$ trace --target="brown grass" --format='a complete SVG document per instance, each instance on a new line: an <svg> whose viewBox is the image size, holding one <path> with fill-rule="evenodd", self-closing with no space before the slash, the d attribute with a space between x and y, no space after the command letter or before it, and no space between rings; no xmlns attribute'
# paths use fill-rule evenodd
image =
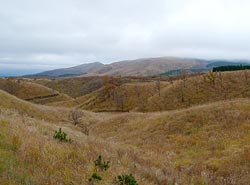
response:
<svg viewBox="0 0 250 185"><path fill-rule="evenodd" d="M196 77L188 78L184 81L185 80L179 80L174 82L173 85L163 88L161 98L156 95L148 100L147 110L151 111L172 110L189 107L195 105L199 105L210 102L214 102L222 100L230 100L236 98L250 98L250 90L249 86L250 82L250 71L238 71L234 72L230 72L216 73L215 78L215 82L214 84L207 78L208 74Z"/></svg>
<svg viewBox="0 0 250 185"><path fill-rule="evenodd" d="M53 102L70 100L73 99L64 94L60 94L55 90L49 88L45 86L35 83L32 82L32 80L22 79L18 79L12 78L14 79L0 79L0 89L5 91L21 99L27 100L28 99L35 99L31 101L38 104L45 104ZM45 97L54 94L58 94L60 95L59 96L48 98L36 98L39 97Z"/></svg>
<svg viewBox="0 0 250 185"><path fill-rule="evenodd" d="M144 113L135 112L117 113L96 113L84 111L79 126L74 126L69 118L70 109L37 105L23 101L0 90L0 184L87 184L87 180L93 172L93 161L101 154L105 160L111 160L111 168L106 172L100 172L103 178L102 184L112 185L116 175L132 173L136 178L140 185L147 185L156 184L160 185L177 184L184 185L188 184L197 185L205 184L218 185L244 185L249 183L250 179L250 102L248 88L248 71L223 73L215 79L215 84L200 76L186 79L184 88L183 81L176 81L172 85L168 83L162 84L161 96L154 91L155 82L135 83L127 83L118 88L123 88L128 91L127 108L135 110L139 106L136 94L139 88L142 92L141 96L145 96L148 101L145 106L148 111L159 110L163 111ZM112 108L112 97L109 97L106 102L97 102L100 93L100 89L76 100L84 106L88 105L91 109ZM75 142L71 143L60 143L53 138L54 130L63 129ZM83 131L87 126L89 130L89 136ZM145 90L152 89L152 93ZM180 90L184 91L180 95ZM184 97L184 101L180 100ZM110 106L107 102L111 102Z"/></svg>
<svg viewBox="0 0 250 185"><path fill-rule="evenodd" d="M248 167L250 164L250 158L248 158L250 146L249 141L250 121L250 103L249 98L231 101L214 103L195 107L178 111L145 114L139 113L128 113L111 119L92 127L92 134L111 142L122 143L134 147L138 150L143 151L141 158L146 159L149 164L145 169L146 173L150 178L154 178L160 184L170 184L174 181L180 184L246 184L250 179ZM149 169L156 168L154 172ZM158 176L155 171L158 171Z"/></svg>

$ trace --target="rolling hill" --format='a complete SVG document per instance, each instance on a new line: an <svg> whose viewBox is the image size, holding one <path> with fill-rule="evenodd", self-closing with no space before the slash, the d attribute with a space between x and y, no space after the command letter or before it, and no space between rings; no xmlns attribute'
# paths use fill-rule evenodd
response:
<svg viewBox="0 0 250 185"><path fill-rule="evenodd" d="M114 84L112 81L104 83L101 87L82 96L78 96L72 101L65 101L53 103L50 105L70 107L78 107L84 110L88 110L98 112L112 112L127 111L148 112L172 110L180 109L211 102L213 102L238 98L250 98L250 90L249 86L250 82L250 73L249 69L244 71L222 72L211 73L211 72L194 76L189 76L186 74L173 80L169 77L161 78L161 82L158 78L150 78L146 80L143 78L139 78L135 80L126 80L123 78L113 78L124 82L121 84Z"/></svg>
<svg viewBox="0 0 250 185"><path fill-rule="evenodd" d="M27 77L58 77L81 76L98 76L102 75L102 76L106 75L117 76L143 76L158 75L167 71L179 69L193 69L204 68L206 65L206 61L197 60L193 59L188 59L169 57L162 57L158 58L149 58L133 60L122 61L104 65L98 62L94 63L85 64L77 66L71 68L59 69L28 76Z"/></svg>
<svg viewBox="0 0 250 185"><path fill-rule="evenodd" d="M172 77L112 77L104 76L51 79L3 79L0 84L6 89L0 91L0 184L94 184L113 185L119 175L132 175L140 185L157 185L180 184L201 185L205 184L222 185L247 184L250 180L250 135L250 70L239 71L216 73L210 72L189 77L186 73ZM71 95L67 100L48 103L52 106L39 105L25 100L25 99L62 91ZM69 142L58 140L54 137L59 128L68 135L64 137L71 138L74 142ZM105 162L106 171L98 159L100 154ZM75 125L72 119L74 115L79 116L79 122ZM74 93L83 87L84 94ZM96 86L102 79L102 85ZM73 108L63 108L68 106Z"/></svg>
<svg viewBox="0 0 250 185"><path fill-rule="evenodd" d="M249 64L249 60L208 60L187 58L167 57L160 57L156 58L146 58L133 60L129 60L116 62L109 64L103 64L98 62L92 63L83 64L75 67L59 69L44 72L37 74L25 76L28 77L62 77L85 76L106 76L104 75L113 76L151 76L163 74L166 75L177 74L184 70L192 72L206 72L210 70L215 67L226 65L245 65Z"/></svg>
<svg viewBox="0 0 250 185"><path fill-rule="evenodd" d="M250 149L248 132L250 131L249 123L250 113L249 115L250 103L249 99L240 99L231 101L224 101L192 107L187 109L166 112L141 114L142 113L128 113L114 117L101 123L92 126L91 132L95 135L101 137L106 141L118 143L125 146L132 146L137 150L141 151L141 158L145 159L149 162L143 166L138 166L138 170L144 171L148 178L154 179L156 184L212 184L216 185L225 184L247 184L249 181L249 168L250 160L249 155Z"/></svg>
<svg viewBox="0 0 250 185"><path fill-rule="evenodd" d="M178 69L180 69L201 68L205 66L203 62L198 61L190 59L186 59L170 57L162 57L158 58L148 58L142 59L132 60L117 62L103 66L100 68L93 71L90 71L89 75L103 75L122 76L147 76L158 75L167 71Z"/></svg>
<svg viewBox="0 0 250 185"><path fill-rule="evenodd" d="M0 119L1 138L0 143L0 182L4 184L20 184L24 182L31 184L39 183L44 184L87 184L88 179L95 170L94 162L100 154L104 159L110 161L110 170L97 172L102 178L102 184L107 185L113 184L115 177L120 174L133 174L139 184L155 185L160 184L210 184L219 185L225 182L240 184L245 184L249 183L250 148L249 135L250 103L249 99L240 99L228 101L220 101L213 103L205 104L185 109L152 113L120 113L116 114L104 113L91 113L92 121L89 126L90 132L89 136L82 133L80 128L84 125L86 120L90 115L86 113L83 121L77 127L67 123L67 109L61 109L28 103L0 90L0 106L1 110ZM68 137L73 138L73 143L65 143L57 141L53 138L54 131L61 128L68 133Z"/></svg>
<svg viewBox="0 0 250 185"><path fill-rule="evenodd" d="M23 79L17 78L8 78L6 79L0 79L0 89L5 91L21 99L29 101L40 104L44 104L49 103L60 101L73 100L69 96L47 87L39 84L37 83L33 83L32 80Z"/></svg>
<svg viewBox="0 0 250 185"><path fill-rule="evenodd" d="M25 77L32 77L36 76L43 77L43 76L48 77L64 77L73 76L77 76L81 75L86 74L90 71L96 68L103 66L103 64L99 62L96 62L92 63L84 64L68 68L59 69L48 71L47 71L33 75L29 75Z"/></svg>

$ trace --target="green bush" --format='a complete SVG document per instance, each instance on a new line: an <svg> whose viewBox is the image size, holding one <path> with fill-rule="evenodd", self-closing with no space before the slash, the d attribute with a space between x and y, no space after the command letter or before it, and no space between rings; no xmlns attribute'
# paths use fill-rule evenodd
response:
<svg viewBox="0 0 250 185"><path fill-rule="evenodd" d="M122 175L115 178L115 183L118 185L138 185L137 181L135 179L132 174L128 175Z"/></svg>
<svg viewBox="0 0 250 185"><path fill-rule="evenodd" d="M91 178L88 179L89 182L91 182L95 180L101 181L102 179L102 177L96 173L93 173L91 177Z"/></svg>
<svg viewBox="0 0 250 185"><path fill-rule="evenodd" d="M97 160L94 161L95 166L98 167L102 170L106 171L110 166L109 163L110 165L110 161L103 161L102 163L102 156L99 156Z"/></svg>
<svg viewBox="0 0 250 185"><path fill-rule="evenodd" d="M94 161L95 173L94 172L88 180L89 184L89 185L93 185L98 184L98 182L102 180L102 177L98 174L101 173L101 171L105 171L110 167L109 164L111 162L107 161L102 161L102 156L100 155L97 160Z"/></svg>
<svg viewBox="0 0 250 185"><path fill-rule="evenodd" d="M55 131L54 138L55 139L60 141L61 142L70 142L68 143L74 142L72 140L67 138L67 134L65 132L64 133L60 127L59 131Z"/></svg>

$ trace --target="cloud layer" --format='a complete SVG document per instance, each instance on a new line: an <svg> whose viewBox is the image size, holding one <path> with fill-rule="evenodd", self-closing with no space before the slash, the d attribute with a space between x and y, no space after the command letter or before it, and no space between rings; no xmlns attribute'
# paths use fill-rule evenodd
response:
<svg viewBox="0 0 250 185"><path fill-rule="evenodd" d="M170 56L212 58L243 58L250 59L250 10L250 1L246 0L154 0L107 0L103 1L97 0L5 0L0 0L0 75L11 69L42 70L75 65L83 63L98 61L106 63L126 59L145 57Z"/></svg>

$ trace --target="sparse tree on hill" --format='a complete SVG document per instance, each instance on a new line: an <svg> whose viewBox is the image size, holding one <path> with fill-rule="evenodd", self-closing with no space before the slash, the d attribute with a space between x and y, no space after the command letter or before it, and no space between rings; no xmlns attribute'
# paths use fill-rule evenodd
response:
<svg viewBox="0 0 250 185"><path fill-rule="evenodd" d="M83 116L83 112L82 111L78 109L75 109L70 112L70 117L73 122L74 125L80 124L81 120L81 119Z"/></svg>

